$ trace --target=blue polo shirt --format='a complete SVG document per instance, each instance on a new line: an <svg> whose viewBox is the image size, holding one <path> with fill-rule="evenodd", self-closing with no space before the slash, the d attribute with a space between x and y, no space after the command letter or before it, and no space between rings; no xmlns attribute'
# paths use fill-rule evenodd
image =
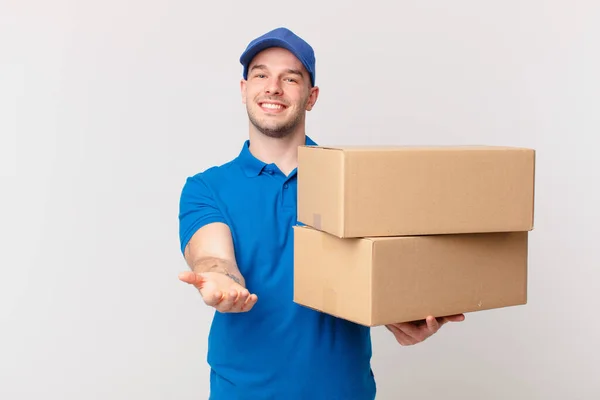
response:
<svg viewBox="0 0 600 400"><path fill-rule="evenodd" d="M254 157L249 150L250 143L246 140L238 157L227 163L210 168L187 179L181 194L179 217L181 252L197 229L208 223L221 222L227 224L232 232L237 262L249 290L257 294L258 300L251 311L243 313L215 313L209 334L207 360L211 368L210 380L211 400L371 400L375 398L376 388L370 362L372 356L370 329L293 303L293 227L297 222L297 175L295 170L287 177L274 164L267 164ZM306 144L316 144L306 136Z"/></svg>

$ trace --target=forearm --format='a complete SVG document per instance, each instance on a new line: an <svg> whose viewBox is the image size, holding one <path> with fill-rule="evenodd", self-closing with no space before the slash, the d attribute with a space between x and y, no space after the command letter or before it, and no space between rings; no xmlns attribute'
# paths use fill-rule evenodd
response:
<svg viewBox="0 0 600 400"><path fill-rule="evenodd" d="M234 262L222 258L205 256L203 257L199 257L194 259L189 262L190 267L194 273L213 272L223 273L241 285L245 287L245 281L237 266Z"/></svg>
<svg viewBox="0 0 600 400"><path fill-rule="evenodd" d="M245 280L239 270L235 257L235 253L232 236L228 226L222 223L211 223L197 230L187 244L184 253L186 261L194 273L220 273L228 276L240 285L245 286Z"/></svg>

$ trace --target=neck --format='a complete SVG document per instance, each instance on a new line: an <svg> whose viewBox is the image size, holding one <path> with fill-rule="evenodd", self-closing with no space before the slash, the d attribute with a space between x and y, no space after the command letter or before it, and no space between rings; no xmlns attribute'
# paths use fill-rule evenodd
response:
<svg viewBox="0 0 600 400"><path fill-rule="evenodd" d="M252 155L263 162L276 165L285 175L289 175L297 166L297 155L298 147L305 144L305 134L303 130L299 130L283 138L275 138L269 137L251 128L249 137L250 141L250 151Z"/></svg>

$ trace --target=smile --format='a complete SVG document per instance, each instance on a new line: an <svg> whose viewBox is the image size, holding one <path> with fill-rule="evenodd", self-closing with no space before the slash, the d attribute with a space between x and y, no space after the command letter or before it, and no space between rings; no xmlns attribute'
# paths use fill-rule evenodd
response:
<svg viewBox="0 0 600 400"><path fill-rule="evenodd" d="M265 110L270 111L275 111L275 112L284 110L286 108L284 105L276 103L272 103L264 102L263 103L259 103L260 107Z"/></svg>

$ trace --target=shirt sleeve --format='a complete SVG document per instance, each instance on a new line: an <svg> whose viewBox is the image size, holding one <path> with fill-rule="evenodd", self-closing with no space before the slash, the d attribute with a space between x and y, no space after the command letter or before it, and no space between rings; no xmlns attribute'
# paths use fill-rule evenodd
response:
<svg viewBox="0 0 600 400"><path fill-rule="evenodd" d="M215 222L227 223L217 204L214 194L202 178L200 174L187 179L181 193L179 211L179 227L180 249L183 254L188 242L197 230L203 226Z"/></svg>

